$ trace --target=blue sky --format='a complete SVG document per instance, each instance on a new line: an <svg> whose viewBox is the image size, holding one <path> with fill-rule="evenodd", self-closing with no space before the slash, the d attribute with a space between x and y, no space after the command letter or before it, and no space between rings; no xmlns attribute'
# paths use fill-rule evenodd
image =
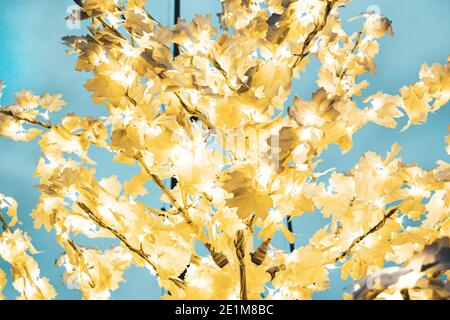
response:
<svg viewBox="0 0 450 320"><path fill-rule="evenodd" d="M8 87L4 90L3 105L12 102L13 93L25 87L38 94L48 91L52 93L62 93L69 106L66 112L75 112L82 115L98 115L103 112L102 107L93 105L88 92L82 87L88 75L74 72L75 56L67 55L61 41L62 36L73 34L83 34L85 30L69 30L64 19L68 6L72 4L72 0L0 0L0 77ZM450 50L450 0L356 0L341 11L345 20L375 6L394 23L395 36L383 38L381 42L381 51L377 58L377 74L367 78L371 85L363 94L367 96L380 90L394 95L404 85L417 81L421 63L445 62ZM19 215L24 224L23 228L33 237L36 248L44 252L36 256L44 275L49 277L59 293L58 299L76 299L80 297L80 292L63 287L60 276L62 271L53 264L62 251L54 242L54 235L43 230L34 230L29 215L37 200L39 194L33 186L38 182L33 177L34 169L40 154L36 144L15 143L0 137L0 192L15 198L20 204ZM333 146L324 154L322 168L335 167L339 170L347 170L367 151L371 150L384 155L394 142L404 146L401 155L406 162L416 162L426 168L431 168L438 159L450 160L444 151L444 141L450 117L449 107L445 107L431 115L426 125L415 126L404 132L369 125L354 136L354 148L343 156L339 149ZM130 299L159 299L161 290L146 270L132 267L125 275L127 282L117 291L113 293L113 298ZM214 20L220 8L219 0L182 0L182 18L192 19L195 14L211 14ZM293 223L295 230L300 233L297 242L303 245L311 235L325 221L317 214L307 214ZM100 164L97 174L102 177L115 173L124 178L134 173L129 167L109 163L110 156L96 151L94 155ZM148 2L149 11L159 20L167 24L172 23L173 0L152 0ZM316 87L315 78L316 63L311 64L308 74L294 84L293 93L307 100ZM347 283L339 280L339 270L334 270L331 277L331 289L316 295L316 298L340 298ZM8 298L14 297L15 293L10 280L4 292ZM357 31L357 22L349 22L345 24L348 31ZM151 194L156 195L149 201L158 203L158 191L151 186ZM278 244L287 250L287 243L279 238ZM0 266L6 271L6 265L0 261Z"/></svg>

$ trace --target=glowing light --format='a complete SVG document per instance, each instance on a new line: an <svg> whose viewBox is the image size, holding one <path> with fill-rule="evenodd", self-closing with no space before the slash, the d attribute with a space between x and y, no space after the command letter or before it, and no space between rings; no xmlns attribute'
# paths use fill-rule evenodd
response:
<svg viewBox="0 0 450 320"><path fill-rule="evenodd" d="M50 119L49 115L49 111L47 110L45 110L42 114L41 112L41 116L46 120L49 120Z"/></svg>
<svg viewBox="0 0 450 320"><path fill-rule="evenodd" d="M76 201L79 199L80 195L77 191L72 188L71 188L66 192L65 197L70 199L71 200L75 202Z"/></svg>
<svg viewBox="0 0 450 320"><path fill-rule="evenodd" d="M425 196L425 198L428 194L428 192L424 189L422 187L418 186L414 185L416 186L412 186L408 191L409 195L414 196Z"/></svg>
<svg viewBox="0 0 450 320"><path fill-rule="evenodd" d="M332 195L334 191L334 190L333 186L329 185L328 185L325 190L326 193L330 195Z"/></svg>
<svg viewBox="0 0 450 320"><path fill-rule="evenodd" d="M405 218L406 220L406 215L402 215L398 217L395 219L395 220L402 225L403 225Z"/></svg>
<svg viewBox="0 0 450 320"><path fill-rule="evenodd" d="M305 162L306 162L308 153L310 148L308 144L304 143L302 143L295 148L293 152L293 160L299 164L299 165Z"/></svg>
<svg viewBox="0 0 450 320"><path fill-rule="evenodd" d="M194 158L192 153L188 150L185 148L181 146L175 146L172 150L171 154L173 161L174 165L179 169L177 170L188 170L192 168L192 163L194 162Z"/></svg>
<svg viewBox="0 0 450 320"><path fill-rule="evenodd" d="M80 145L80 141L78 137L74 136L69 139L68 139L63 147L63 150L67 152L72 152L78 154L79 154L83 153L82 149Z"/></svg>
<svg viewBox="0 0 450 320"><path fill-rule="evenodd" d="M189 282L193 285L201 289L206 289L210 287L211 285L211 280L208 278L196 278L198 279L193 279Z"/></svg>
<svg viewBox="0 0 450 320"><path fill-rule="evenodd" d="M335 265L329 264L325 266L327 267L326 268L329 270L333 270L341 268Z"/></svg>
<svg viewBox="0 0 450 320"><path fill-rule="evenodd" d="M130 86L133 84L135 77L136 76L132 73L125 74L127 73L120 71L113 73L111 77L114 80L126 86Z"/></svg>
<svg viewBox="0 0 450 320"><path fill-rule="evenodd" d="M356 127L354 126L348 126L346 129L347 133L352 134L353 134L354 130L355 132Z"/></svg>
<svg viewBox="0 0 450 320"><path fill-rule="evenodd" d="M383 99L380 97L376 97L371 101L372 107L373 105L373 110L376 110L382 107L383 105Z"/></svg>
<svg viewBox="0 0 450 320"><path fill-rule="evenodd" d="M160 135L163 131L163 129L159 126L155 125L157 126L150 126L146 128L145 132L150 135L155 137Z"/></svg>
<svg viewBox="0 0 450 320"><path fill-rule="evenodd" d="M220 199L224 199L223 189L216 187L215 187L211 189L211 194L212 198L216 200Z"/></svg>
<svg viewBox="0 0 450 320"><path fill-rule="evenodd" d="M47 210L50 209L56 208L60 203L59 199L55 197L45 197L43 201L43 204L44 206Z"/></svg>
<svg viewBox="0 0 450 320"><path fill-rule="evenodd" d="M183 48L185 48L188 52L188 53L192 55L200 53L206 54L209 50L209 39L207 39L204 35L203 38L201 33L199 36L199 41L198 43L194 43L193 41L189 39L183 43Z"/></svg>
<svg viewBox="0 0 450 320"><path fill-rule="evenodd" d="M21 135L26 134L26 130L23 127L21 123L17 122L10 122L5 130L6 133L13 136L16 135Z"/></svg>
<svg viewBox="0 0 450 320"><path fill-rule="evenodd" d="M105 51L101 49L98 50L100 51L96 54L93 54L92 57L93 61L91 62L96 66L97 66L103 63L109 63L109 60L107 56L106 55Z"/></svg>
<svg viewBox="0 0 450 320"><path fill-rule="evenodd" d="M286 192L289 193L289 194L293 192L295 185L292 183L287 183L285 187Z"/></svg>
<svg viewBox="0 0 450 320"><path fill-rule="evenodd" d="M302 121L305 126L309 126L320 125L324 122L323 121L320 117L318 117L313 111L306 109L302 112Z"/></svg>
<svg viewBox="0 0 450 320"><path fill-rule="evenodd" d="M377 199L376 199L374 203L376 207L380 208L384 208L385 204L384 200L383 198L379 198Z"/></svg>
<svg viewBox="0 0 450 320"><path fill-rule="evenodd" d="M309 128L304 128L300 133L300 138L304 141L308 141L319 140L323 134L321 129L311 127Z"/></svg>
<svg viewBox="0 0 450 320"><path fill-rule="evenodd" d="M191 101L194 105L198 105L199 101L199 92L197 91L192 90L190 93L190 97Z"/></svg>
<svg viewBox="0 0 450 320"><path fill-rule="evenodd" d="M299 1L295 3L294 2L296 12L296 16L299 21L303 24L307 24L312 23L319 17L321 13L322 7L318 2L317 0L302 0L304 1Z"/></svg>
<svg viewBox="0 0 450 320"><path fill-rule="evenodd" d="M312 140L312 134L311 130L306 129L301 131L300 136L301 140L305 141L309 141Z"/></svg>
<svg viewBox="0 0 450 320"><path fill-rule="evenodd" d="M256 110L252 110L250 113L252 117L255 121L260 122L267 121L267 116L266 116L262 113Z"/></svg>
<svg viewBox="0 0 450 320"><path fill-rule="evenodd" d="M138 48L135 48L130 45L127 45L121 50L124 55L130 58L135 58L139 56L141 52L142 51Z"/></svg>
<svg viewBox="0 0 450 320"><path fill-rule="evenodd" d="M146 84L146 88L144 92L144 96L147 97L151 88L153 88L154 84L154 81L151 79L149 79Z"/></svg>
<svg viewBox="0 0 450 320"><path fill-rule="evenodd" d="M276 58L282 60L280 59L290 58L292 57L292 53L290 52L289 47L288 45L283 45L279 47L276 52Z"/></svg>
<svg viewBox="0 0 450 320"><path fill-rule="evenodd" d="M261 185L266 186L269 182L273 174L273 170L272 169L269 165L265 164L264 164L260 166L258 170L257 176L256 178Z"/></svg>
<svg viewBox="0 0 450 320"><path fill-rule="evenodd" d="M380 293L378 296L379 299L390 300L403 300L403 297L399 291L397 291L392 294L385 292Z"/></svg>
<svg viewBox="0 0 450 320"><path fill-rule="evenodd" d="M272 220L279 223L283 221L283 216L279 210L277 209L270 209L269 211L269 215L271 219Z"/></svg>
<svg viewBox="0 0 450 320"><path fill-rule="evenodd" d="M81 216L73 215L71 215L67 217L67 221L70 225L75 226L76 226L76 229L87 231L93 234L97 232L99 228L92 221L88 220Z"/></svg>
<svg viewBox="0 0 450 320"><path fill-rule="evenodd" d="M119 27L121 22L122 22L122 20L109 13L106 16L107 20L111 23L111 25L115 28Z"/></svg>
<svg viewBox="0 0 450 320"><path fill-rule="evenodd" d="M128 123L132 120L132 116L133 112L131 110L127 109L123 111L122 110L120 117L121 115L121 120L123 121L125 125L130 124Z"/></svg>
<svg viewBox="0 0 450 320"><path fill-rule="evenodd" d="M403 289L404 288L410 288L414 287L417 282L422 276L422 274L418 272L414 272L414 271L404 275L400 276L398 281L397 284L398 287Z"/></svg>
<svg viewBox="0 0 450 320"><path fill-rule="evenodd" d="M102 218L107 220L108 221L116 221L116 219L114 215L109 208L103 205L101 205L97 207L97 210L99 214L100 214Z"/></svg>
<svg viewBox="0 0 450 320"><path fill-rule="evenodd" d="M376 168L377 172L380 177L385 178L389 176L389 173L387 169L383 166L380 166Z"/></svg>
<svg viewBox="0 0 450 320"><path fill-rule="evenodd" d="M302 163L297 163L296 166L297 170L304 172L308 170L309 168L308 164Z"/></svg>

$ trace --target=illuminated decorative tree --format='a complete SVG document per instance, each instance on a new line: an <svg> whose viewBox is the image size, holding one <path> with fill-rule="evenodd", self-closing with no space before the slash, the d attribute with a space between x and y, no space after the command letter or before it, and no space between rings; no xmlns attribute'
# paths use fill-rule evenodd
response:
<svg viewBox="0 0 450 320"><path fill-rule="evenodd" d="M353 96L360 96L369 83L357 79L366 72L375 72L374 58L380 48L376 39L393 32L390 20L372 11L362 15L360 32L346 34L337 10L351 0L222 0L221 32L211 25L210 17L197 17L190 23L180 19L172 30L158 22L145 10L145 0L76 0L81 9L70 19L90 20L89 35L63 38L73 54L78 54L76 70L93 73L85 86L96 104L106 105L107 115L97 118L66 114L57 125L50 118L65 106L60 95L37 96L27 90L16 94L17 103L0 109L0 136L22 141L38 139L43 155L36 168L41 195L32 215L36 227L55 231L57 242L66 252L56 263L65 268L64 283L80 288L84 299L107 298L117 289L125 270L132 264L148 268L166 291L165 299L309 299L314 292L328 288L328 269L341 266L343 278L363 279L378 274L381 280L386 273L378 270L388 261L404 266L395 270L397 278L374 289L359 282L354 298L444 298L448 264L438 252L448 250L450 190L450 166L442 160L433 170L424 170L397 157L400 147L395 144L385 158L368 151L350 171L341 174L332 169L320 173L316 168L323 151L331 144L338 144L344 153L352 148L352 135L369 123L396 129L398 117L408 116L408 126L424 123L428 114L444 106L450 99L450 64L422 65L419 82L403 87L398 96L379 92L357 105ZM0 196L2 231L0 238L0 256L11 264L15 287L26 299L53 298L56 293L46 278L42 278L32 254L36 252L26 234L15 227L17 203L11 198ZM316 209L331 222L314 234L308 245L286 252L270 242L279 230L293 244L294 235L284 222ZM112 153L115 161L141 168L128 182L113 176L97 180L89 149L94 146ZM312 56L320 62L316 91L310 100L297 98L287 107L292 79L302 77ZM74 237L81 234L91 238L117 238L121 244L106 251L77 245ZM160 188L167 207L164 211L144 204L150 181ZM416 221L415 226L404 226L402 216ZM199 242L208 250L208 255L198 254ZM177 179L173 189L166 186L169 178ZM180 54L173 59L172 47L175 43ZM0 269L0 289L7 279Z"/></svg>

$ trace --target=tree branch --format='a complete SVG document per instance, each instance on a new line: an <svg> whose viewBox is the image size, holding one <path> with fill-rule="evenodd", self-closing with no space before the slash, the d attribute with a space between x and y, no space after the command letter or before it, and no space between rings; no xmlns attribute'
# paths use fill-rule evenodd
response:
<svg viewBox="0 0 450 320"><path fill-rule="evenodd" d="M160 272L155 264L150 260L149 255L144 252L142 248L138 249L132 246L128 241L125 236L113 228L105 224L100 218L95 215L91 209L81 202L77 202L77 205L100 227L105 229L109 231L117 238L132 252L136 254L140 257L146 262L155 270L156 274L159 278L163 278ZM177 287L182 288L184 287L184 283L179 279L173 277L169 277L168 280L172 281Z"/></svg>
<svg viewBox="0 0 450 320"><path fill-rule="evenodd" d="M354 247L356 246L367 237L381 229L385 224L386 221L394 215L397 211L399 207L394 207L375 225L369 230L361 236L353 240L350 246L344 251L336 258L330 261L325 264L335 264L340 260L346 257L350 256ZM275 277L279 271L285 270L286 267L283 265L279 266L276 266L269 268L265 271L271 275L272 281Z"/></svg>
<svg viewBox="0 0 450 320"><path fill-rule="evenodd" d="M309 34L308 35L303 45L302 50L300 54L296 54L294 55L298 57L297 58L294 63L292 68L294 68L298 66L310 53L308 50L309 46L318 33L323 30L326 25L328 21L329 16L331 12L334 7L336 0L332 0L327 2L327 4L322 22L315 26L314 30Z"/></svg>
<svg viewBox="0 0 450 320"><path fill-rule="evenodd" d="M1 213L0 214L0 221L2 224L4 232L5 230L9 232L13 232L12 231L5 219L3 217Z"/></svg>
<svg viewBox="0 0 450 320"><path fill-rule="evenodd" d="M86 272L84 273L89 277L90 281L89 284L91 288L95 288L96 284L89 270L86 266L85 258L83 254L76 244L75 242L70 239L67 239L67 241L70 246L77 254L79 259L81 259L82 263L82 272ZM66 251L67 253L67 248Z"/></svg>
<svg viewBox="0 0 450 320"><path fill-rule="evenodd" d="M363 29L361 29L358 33L356 41L353 48L352 47L351 54L354 54L356 50L360 43L362 35L364 34ZM339 80L342 80L347 72L347 63L345 67L342 71L339 77Z"/></svg>
<svg viewBox="0 0 450 320"><path fill-rule="evenodd" d="M159 178L159 177L151 173L151 172L141 157L136 157L136 159L144 170L149 174L153 181L169 199L169 200L172 205L182 216L187 224L194 228L193 222L186 210L180 206L178 202L169 189L167 189L163 182ZM222 252L218 252L214 250L213 246L208 242L203 235L202 240L205 246L210 253L215 263L221 268L222 268L228 263L228 259L226 257Z"/></svg>
<svg viewBox="0 0 450 320"><path fill-rule="evenodd" d="M205 115L198 110L196 109L191 109L181 96L180 92L174 92L180 102L181 105L184 110L189 114L198 118L200 121L204 123L207 128L211 130L215 129L214 125L209 121Z"/></svg>
<svg viewBox="0 0 450 320"><path fill-rule="evenodd" d="M162 216L167 216L169 212L148 206L140 202L138 203L141 204L145 207L144 208L153 213ZM112 194L105 188L99 184L98 183L98 187L104 192L115 199L116 201L120 201L120 199L116 196Z"/></svg>
<svg viewBox="0 0 450 320"><path fill-rule="evenodd" d="M333 263L337 263L340 260L350 255L353 248L356 246L367 237L381 229L385 224L386 221L390 218L397 212L398 208L399 207L394 207L374 226L369 230L361 236L355 239L347 249L343 252L336 258L333 261Z"/></svg>
<svg viewBox="0 0 450 320"><path fill-rule="evenodd" d="M170 191L164 184L157 175L153 174L143 160L141 156L139 156L135 158L141 166L147 173L151 178L152 180L168 198L174 208L182 215L186 222L187 223L191 225L192 221L185 209L181 207L176 199Z"/></svg>
<svg viewBox="0 0 450 320"><path fill-rule="evenodd" d="M18 121L22 121L27 123L31 125L36 125L48 130L57 128L61 128L65 130L69 135L80 138L83 135L79 133L73 133L68 130L61 124L58 126L52 125L51 123L47 124L35 119L31 119L25 118L15 114L11 111L4 110L0 109L0 113L13 118L14 119ZM86 141L90 144L99 147L103 147L100 145L96 142L89 140Z"/></svg>
<svg viewBox="0 0 450 320"><path fill-rule="evenodd" d="M81 202L77 202L77 204L98 226L108 230L126 246L129 250L133 252L139 256L150 265L154 268L157 273L157 269L158 270L155 264L151 261L146 253L142 249L138 249L132 246L128 241L125 236L124 236L119 232L113 228L107 225L98 217L93 212L88 206Z"/></svg>
<svg viewBox="0 0 450 320"><path fill-rule="evenodd" d="M244 260L245 255L244 242L244 232L243 230L239 230L236 234L236 238L234 242L234 245L236 250L236 254L239 262L240 276L240 299L243 300L248 300L247 291L246 272L246 268Z"/></svg>
<svg viewBox="0 0 450 320"><path fill-rule="evenodd" d="M13 118L18 121L23 121L33 125L37 125L46 129L51 129L52 127L51 125L47 124L35 119L31 119L25 118L15 114L11 111L0 109L0 114L2 114Z"/></svg>
<svg viewBox="0 0 450 320"><path fill-rule="evenodd" d="M204 114L194 108L189 107L188 105L181 96L180 92L174 92L179 100L182 107L186 112L192 116L197 117L209 129L214 129L214 125L210 122ZM130 41L124 36L115 28L107 23L102 17L97 16L92 18L97 19L102 25L105 28L109 30L117 36L128 42ZM154 22L158 27L162 27L161 23L155 19L144 9L145 12L148 18ZM160 79L165 79L165 76L162 74L164 71L161 73L155 72ZM83 7L83 3L79 0L73 0L81 7ZM127 99L135 105L137 104L135 100L134 102L127 94ZM130 44L134 47L133 43Z"/></svg>

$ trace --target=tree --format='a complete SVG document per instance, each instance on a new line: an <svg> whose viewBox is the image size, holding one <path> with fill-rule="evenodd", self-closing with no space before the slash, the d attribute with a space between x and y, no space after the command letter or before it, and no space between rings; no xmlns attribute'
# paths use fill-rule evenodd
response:
<svg viewBox="0 0 450 320"><path fill-rule="evenodd" d="M25 90L16 94L17 103L0 109L0 136L27 142L37 138L43 154L36 169L41 194L37 205L31 213L36 227L55 231L57 243L66 251L56 263L65 267L64 282L80 289L85 299L109 298L122 280L123 272L132 264L148 268L167 292L166 299L257 299L264 298L309 299L313 293L327 288L329 267L342 267L342 278L365 279L378 273L387 261L405 265L396 279L375 292L356 291L355 298L442 298L449 265L438 251L432 256L440 267L430 269L418 258L437 247L447 251L450 232L449 206L450 166L441 160L433 170L424 170L414 164L405 164L398 156L401 147L394 145L385 157L367 152L349 172L339 173L332 169L322 172L316 169L322 153L330 144L338 144L344 153L352 148L352 135L369 123L396 129L398 118L408 117L408 124L402 129L425 122L428 114L442 108L450 100L450 64L422 65L419 82L401 88L399 96L380 92L366 98L359 107L353 97L361 95L369 82L357 80L363 74L375 71L374 58L379 49L377 40L386 34L393 35L391 20L374 12L362 13L360 32L347 34L343 28L338 9L351 0L290 0L222 0L221 31L214 28L209 17L196 16L191 23L181 20L171 29L156 21L145 8L145 0L77 0L81 19L90 21L88 36L67 36L64 41L79 58L75 70L93 73L85 86L95 103L106 106L107 116L96 118L66 114L57 125L50 119L65 106L60 95L37 95ZM3 232L0 236L0 255L12 265L15 288L27 299L54 298L55 292L47 279L40 277L38 266L31 256L35 251L28 236L19 229L14 229L17 205L13 199L1 196ZM315 233L308 245L286 252L270 244L276 232L281 232L293 244L295 236L285 222L316 209L331 222ZM139 167L140 171L128 181L121 181L115 176L96 179L95 163L88 154L92 148L101 148L114 155L114 161ZM317 83L319 88L308 101L297 97L285 110L293 78L302 77L312 56L320 62ZM75 237L80 234L92 238L114 238L119 244L105 251L76 244ZM162 192L161 200L170 206L164 210L148 206L143 199L148 192L147 183L154 183ZM200 242L210 254L201 257L195 247ZM173 190L165 185L169 178L177 178ZM177 44L180 55L172 57L172 44ZM405 226L403 217L416 221L414 226ZM0 289L6 280L0 270Z"/></svg>

